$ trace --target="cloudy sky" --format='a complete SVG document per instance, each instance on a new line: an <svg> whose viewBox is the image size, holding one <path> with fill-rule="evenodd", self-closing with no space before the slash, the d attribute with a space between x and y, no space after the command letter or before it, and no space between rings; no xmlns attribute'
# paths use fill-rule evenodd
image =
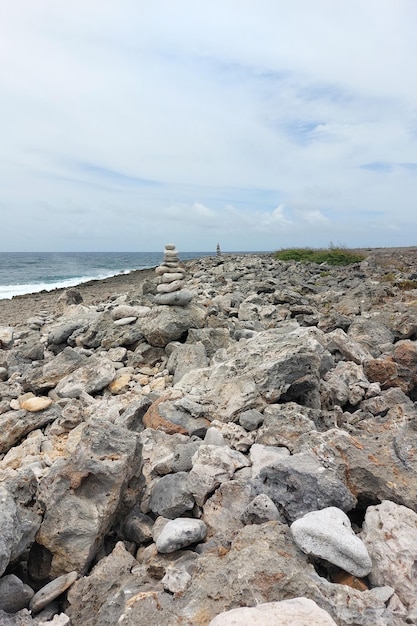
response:
<svg viewBox="0 0 417 626"><path fill-rule="evenodd" d="M271 250L291 246L386 246L417 245L416 212L417 196L417 0L111 0L2 0L0 7L0 226L2 251L35 251L76 250L153 251L172 241L181 250L214 250L218 241L223 250Z"/></svg>

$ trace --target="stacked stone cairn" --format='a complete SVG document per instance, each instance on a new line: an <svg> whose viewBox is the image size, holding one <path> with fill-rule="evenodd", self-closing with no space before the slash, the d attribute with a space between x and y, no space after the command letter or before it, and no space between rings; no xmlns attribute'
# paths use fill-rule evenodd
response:
<svg viewBox="0 0 417 626"><path fill-rule="evenodd" d="M186 306L192 300L193 296L192 292L184 288L185 284L185 270L180 264L178 253L174 244L166 244L165 246L163 262L157 267L155 271L160 281L157 287L157 294L155 297L155 303L164 305L175 306Z"/></svg>

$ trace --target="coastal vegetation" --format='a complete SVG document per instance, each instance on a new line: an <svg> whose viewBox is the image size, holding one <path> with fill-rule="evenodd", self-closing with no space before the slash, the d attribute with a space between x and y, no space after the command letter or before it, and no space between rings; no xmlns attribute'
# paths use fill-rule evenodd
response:
<svg viewBox="0 0 417 626"><path fill-rule="evenodd" d="M313 249L315 248L293 248L281 249L275 253L276 260L288 261L311 262L319 264L325 263L329 265L337 266L341 266L358 263L365 259L366 255L357 251L349 250L341 246L337 247L331 245L327 248Z"/></svg>

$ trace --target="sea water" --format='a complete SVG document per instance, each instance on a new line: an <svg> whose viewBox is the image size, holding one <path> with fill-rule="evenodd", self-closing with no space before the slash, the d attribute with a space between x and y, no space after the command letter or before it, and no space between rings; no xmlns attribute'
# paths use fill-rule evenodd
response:
<svg viewBox="0 0 417 626"><path fill-rule="evenodd" d="M0 299L12 298L13 296L52 290L56 288L66 288L93 280L98 280L140 269L154 267L161 263L163 256L162 252L37 252L0 252ZM180 260L185 260L213 254L212 252L180 252Z"/></svg>

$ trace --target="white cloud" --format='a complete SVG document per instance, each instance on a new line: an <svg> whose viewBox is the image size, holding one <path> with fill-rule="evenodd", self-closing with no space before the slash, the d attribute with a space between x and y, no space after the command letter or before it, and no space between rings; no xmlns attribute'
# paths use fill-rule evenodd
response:
<svg viewBox="0 0 417 626"><path fill-rule="evenodd" d="M345 239L353 246L368 236L370 245L390 245L392 231L387 224L396 224L400 243L411 244L417 186L415 169L401 167L372 170L372 164L416 162L417 84L412 79L417 58L416 23L417 3L409 0L293 0L212 0L156 0L150 2L99 0L64 2L49 0L5 0L0 7L0 114L3 122L0 152L0 182L5 210L1 209L2 226L11 249L32 247L35 233L41 246L51 249L56 245L74 249L87 246L158 249L170 231L201 249L212 236L227 239L229 248L269 249L280 246L279 236L293 237L296 244ZM63 219L61 207L69 224L72 216L80 223L60 238L56 215ZM17 214L29 225L27 239L14 220ZM146 233L134 236L132 228L146 225Z"/></svg>

